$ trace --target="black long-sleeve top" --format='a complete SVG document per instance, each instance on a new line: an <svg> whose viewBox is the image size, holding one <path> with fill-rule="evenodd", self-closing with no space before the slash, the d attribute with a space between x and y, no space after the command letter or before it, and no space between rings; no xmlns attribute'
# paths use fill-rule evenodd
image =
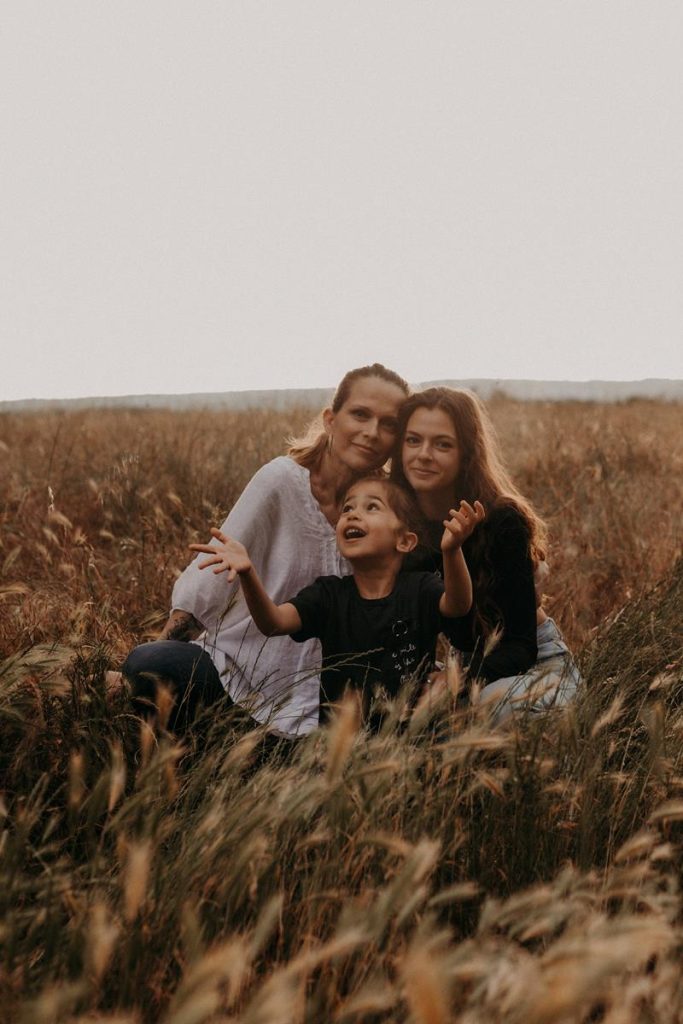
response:
<svg viewBox="0 0 683 1024"><path fill-rule="evenodd" d="M526 672L537 660L536 601L533 564L529 548L529 533L526 523L514 507L501 506L492 510L463 545L463 553L473 581L473 607L467 616L451 621L448 635L453 645L463 652L471 676L481 678L488 682ZM429 522L424 533L424 542L404 559L404 571L418 570L443 572L443 562L440 548L443 526L441 522ZM484 657L485 638L497 626L503 630L499 641L490 653Z"/></svg>

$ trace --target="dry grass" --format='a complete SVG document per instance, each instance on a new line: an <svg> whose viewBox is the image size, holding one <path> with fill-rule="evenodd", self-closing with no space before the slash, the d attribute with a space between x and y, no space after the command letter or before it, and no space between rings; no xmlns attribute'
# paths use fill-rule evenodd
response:
<svg viewBox="0 0 683 1024"><path fill-rule="evenodd" d="M683 937L680 891L683 778L681 684L680 406L642 402L616 406L521 404L498 398L491 407L516 478L548 519L554 542L548 604L579 653L589 687L568 713L519 720L514 730L494 731L480 709L453 710L449 696L402 731L398 706L378 737L359 734L353 714L301 744L293 755L263 753L261 738L230 712L208 717L186 745L141 728L122 699L111 709L104 699L103 677L137 639L156 635L175 573L186 563L186 544L221 519L256 466L281 450L281 436L302 425L303 414L89 413L1 418L0 683L0 1020L11 1022L254 1022L565 1022L673 1022L683 1020L679 953Z"/></svg>

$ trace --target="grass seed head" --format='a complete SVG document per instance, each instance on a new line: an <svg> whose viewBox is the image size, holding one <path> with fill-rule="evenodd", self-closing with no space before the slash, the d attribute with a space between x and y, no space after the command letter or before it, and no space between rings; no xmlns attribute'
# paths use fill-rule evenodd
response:
<svg viewBox="0 0 683 1024"><path fill-rule="evenodd" d="M403 963L402 970L405 997L415 1024L447 1024L451 1020L447 977L443 968L428 949L416 948L409 951Z"/></svg>
<svg viewBox="0 0 683 1024"><path fill-rule="evenodd" d="M111 745L111 758L110 781L108 805L109 814L114 809L124 792L126 779L126 766L120 742L116 742Z"/></svg>
<svg viewBox="0 0 683 1024"><path fill-rule="evenodd" d="M347 692L342 701L337 708L328 732L328 747L326 777L329 784L335 784L340 778L359 729L360 721L360 703L358 695L353 692Z"/></svg>
<svg viewBox="0 0 683 1024"><path fill-rule="evenodd" d="M86 789L85 778L84 774L85 768L85 763L83 754L79 751L74 751L71 755L69 761L69 784L68 799L69 807L75 810L79 807L84 797Z"/></svg>
<svg viewBox="0 0 683 1024"><path fill-rule="evenodd" d="M124 918L127 923L132 923L136 918L146 898L152 853L152 842L148 839L141 841L131 841L128 846L124 876Z"/></svg>
<svg viewBox="0 0 683 1024"><path fill-rule="evenodd" d="M113 917L108 907L104 902L98 901L93 906L91 910L87 949L90 968L95 982L99 982L103 976L110 961L120 932L120 927Z"/></svg>

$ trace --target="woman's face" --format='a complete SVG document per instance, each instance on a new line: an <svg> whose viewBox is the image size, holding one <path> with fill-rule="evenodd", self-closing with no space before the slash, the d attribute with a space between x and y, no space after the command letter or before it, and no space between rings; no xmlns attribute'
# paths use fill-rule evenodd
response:
<svg viewBox="0 0 683 1024"><path fill-rule="evenodd" d="M384 464L391 452L396 436L398 411L406 396L398 386L374 375L355 379L348 398L336 413L329 409L323 413L325 428L330 438L332 455L347 468L355 472L372 470Z"/></svg>
<svg viewBox="0 0 683 1024"><path fill-rule="evenodd" d="M448 413L444 409L420 407L409 418L404 436L401 453L403 471L407 481L418 495L422 493L441 494L451 502L455 497L454 488L460 469L461 455L454 425Z"/></svg>

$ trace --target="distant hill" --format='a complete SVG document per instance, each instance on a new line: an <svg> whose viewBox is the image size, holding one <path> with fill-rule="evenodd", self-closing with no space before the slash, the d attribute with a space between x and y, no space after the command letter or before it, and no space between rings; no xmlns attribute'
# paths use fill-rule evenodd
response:
<svg viewBox="0 0 683 1024"><path fill-rule="evenodd" d="M213 393L196 393L177 395L139 395L45 400L41 399L0 402L0 412L25 411L39 411L49 409L74 410L88 408L165 408L177 410L206 408L213 409L229 409L270 408L281 410L295 406L320 407L329 401L333 389L310 388L304 389L256 390ZM486 399L498 392L519 400L613 402L638 398L683 401L683 380L651 379L636 381L544 381L477 379L456 381L431 381L414 386L418 388L440 384L470 388Z"/></svg>

